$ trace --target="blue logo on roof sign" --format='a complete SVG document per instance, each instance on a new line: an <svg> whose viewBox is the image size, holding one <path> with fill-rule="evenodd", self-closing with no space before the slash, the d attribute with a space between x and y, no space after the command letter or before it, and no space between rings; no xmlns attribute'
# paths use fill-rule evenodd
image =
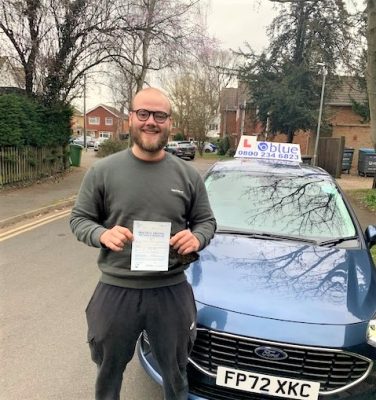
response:
<svg viewBox="0 0 376 400"><path fill-rule="evenodd" d="M266 142L259 142L258 147L259 150L262 151L266 151L268 148L268 146Z"/></svg>
<svg viewBox="0 0 376 400"><path fill-rule="evenodd" d="M279 161L297 162L301 162L300 146L298 144L267 142L258 142L255 136L242 136L239 143L235 156L238 158L255 158Z"/></svg>

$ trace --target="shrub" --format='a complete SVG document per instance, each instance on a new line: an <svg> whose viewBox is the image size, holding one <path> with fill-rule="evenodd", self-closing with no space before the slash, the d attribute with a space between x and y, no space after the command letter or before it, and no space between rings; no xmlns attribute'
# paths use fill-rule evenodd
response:
<svg viewBox="0 0 376 400"><path fill-rule="evenodd" d="M366 194L364 200L365 204L372 210L376 211L376 191L371 189Z"/></svg>
<svg viewBox="0 0 376 400"><path fill-rule="evenodd" d="M227 151L226 156L230 157L234 157L234 156L236 152L236 150L232 148L231 148Z"/></svg>
<svg viewBox="0 0 376 400"><path fill-rule="evenodd" d="M178 133L176 134L175 134L173 138L174 138L174 141L181 141L186 140L183 134L182 133Z"/></svg>
<svg viewBox="0 0 376 400"><path fill-rule="evenodd" d="M223 139L219 140L218 145L218 154L221 155L226 155L226 154L230 148L230 141L228 136L224 136Z"/></svg>
<svg viewBox="0 0 376 400"><path fill-rule="evenodd" d="M128 148L128 141L113 139L108 139L101 144L97 153L97 157L105 157L109 155L123 150L127 148Z"/></svg>

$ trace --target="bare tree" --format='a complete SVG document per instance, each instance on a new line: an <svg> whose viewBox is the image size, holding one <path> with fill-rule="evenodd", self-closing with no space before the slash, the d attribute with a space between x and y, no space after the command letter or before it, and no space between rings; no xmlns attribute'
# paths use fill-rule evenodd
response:
<svg viewBox="0 0 376 400"><path fill-rule="evenodd" d="M198 0L74 0L68 1L46 0L0 0L0 32L6 35L0 38L9 55L25 70L25 84L28 94L36 91L35 80L42 83L44 97L47 102L69 101L76 96L84 74L95 66L108 62L117 62L135 82L137 91L143 86L148 71L161 69L170 66L182 57L193 34L198 32L193 14Z"/></svg>
<svg viewBox="0 0 376 400"><path fill-rule="evenodd" d="M1 0L1 8L0 29L5 35L1 41L11 58L23 67L25 75L25 84L26 92L30 94L37 91L36 82L40 82L42 86L42 91L47 102L68 101L73 95L78 82L87 70L109 58L107 40L107 35L117 27L116 4L107 0L77 0L60 2L56 0L25 0L15 1Z"/></svg>
<svg viewBox="0 0 376 400"><path fill-rule="evenodd" d="M222 88L228 85L231 79L226 72L227 69L233 66L236 59L229 51L218 50L215 46L215 42L209 40L205 45L200 48L193 62L186 61L178 70L169 73L169 77L163 81L171 97L174 107L174 121L185 137L193 137L198 145L198 149L201 154L203 149L207 134L210 121L215 115L218 110L219 104L219 95Z"/></svg>
<svg viewBox="0 0 376 400"><path fill-rule="evenodd" d="M50 11L54 21L53 28L47 42L50 48L46 52L46 74L44 82L44 90L47 101L68 100L73 97L79 82L85 73L94 67L110 59L109 52L112 48L108 35L117 29L119 18L117 14L117 5L107 0L97 0L93 1L83 0L76 0L69 2L56 2L56 0L50 0Z"/></svg>
<svg viewBox="0 0 376 400"><path fill-rule="evenodd" d="M13 66L21 66L24 72L25 86L26 93L33 94L36 65L42 39L45 33L45 28L42 22L46 9L46 4L41 0L28 0L24 1L10 0L1 0L0 5L0 32L2 32L6 38L0 39L4 52L8 50L7 55L11 61Z"/></svg>
<svg viewBox="0 0 376 400"><path fill-rule="evenodd" d="M136 81L134 77L135 73L133 65L126 65L122 66L117 63L112 63L109 73L108 86L112 94L113 101L115 105L115 107L121 110L130 110L131 104L131 100L136 91L137 86Z"/></svg>
<svg viewBox="0 0 376 400"><path fill-rule="evenodd" d="M181 64L181 60L189 57L195 44L202 34L199 23L200 8L198 0L136 0L123 7L121 26L122 35L114 38L114 44L115 50L111 67L110 85L117 103L122 104L126 109L135 92L139 91L145 84L149 84L159 71ZM133 26L133 30L128 28Z"/></svg>

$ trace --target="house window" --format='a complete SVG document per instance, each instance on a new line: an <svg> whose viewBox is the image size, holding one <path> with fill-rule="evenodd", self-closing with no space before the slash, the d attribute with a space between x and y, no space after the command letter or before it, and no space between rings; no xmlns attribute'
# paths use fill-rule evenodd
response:
<svg viewBox="0 0 376 400"><path fill-rule="evenodd" d="M218 124L210 124L209 126L209 130L218 130Z"/></svg>
<svg viewBox="0 0 376 400"><path fill-rule="evenodd" d="M106 117L105 120L105 125L113 125L113 118L111 117Z"/></svg>
<svg viewBox="0 0 376 400"><path fill-rule="evenodd" d="M92 125L99 125L100 123L100 117L89 117L88 119L88 123Z"/></svg>
<svg viewBox="0 0 376 400"><path fill-rule="evenodd" d="M102 138L111 138L112 134L111 132L100 131L99 133L99 137Z"/></svg>

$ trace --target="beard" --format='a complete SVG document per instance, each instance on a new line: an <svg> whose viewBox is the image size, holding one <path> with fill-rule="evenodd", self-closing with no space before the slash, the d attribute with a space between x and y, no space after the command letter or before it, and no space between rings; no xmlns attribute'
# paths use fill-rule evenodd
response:
<svg viewBox="0 0 376 400"><path fill-rule="evenodd" d="M138 128L134 127L130 127L130 132L131 138L136 145L142 150L151 153L157 153L165 147L168 142L169 134L169 128L160 128L158 133L154 133L159 136L157 141L149 142L143 136L148 135L144 133ZM149 131L153 131L151 128ZM151 135L155 135L152 132Z"/></svg>

